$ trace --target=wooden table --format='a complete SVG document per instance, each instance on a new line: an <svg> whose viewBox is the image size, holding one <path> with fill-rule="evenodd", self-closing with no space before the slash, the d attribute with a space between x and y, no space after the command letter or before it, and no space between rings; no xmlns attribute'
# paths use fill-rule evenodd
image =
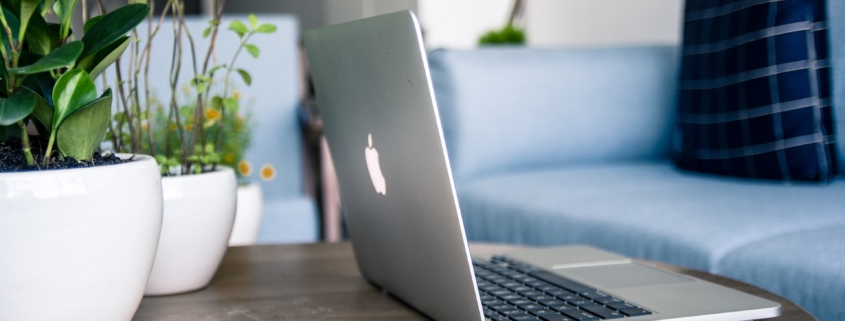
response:
<svg viewBox="0 0 845 321"><path fill-rule="evenodd" d="M428 320L427 318L394 298L382 293L363 279L360 275L349 243L319 243L315 244L277 245L230 248L210 286L200 291L180 295L144 298L133 320L137 321L214 320L237 321L294 320ZM783 315L775 320L815 320L810 314L788 301L761 289L739 282L705 273L658 263L662 267L683 274L703 279L775 301L783 304ZM517 247L480 244L472 244L472 251L477 254L506 252Z"/></svg>

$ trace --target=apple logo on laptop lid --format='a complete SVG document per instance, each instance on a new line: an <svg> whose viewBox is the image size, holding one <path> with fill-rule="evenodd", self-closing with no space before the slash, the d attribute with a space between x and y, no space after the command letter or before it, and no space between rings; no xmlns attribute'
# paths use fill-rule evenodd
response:
<svg viewBox="0 0 845 321"><path fill-rule="evenodd" d="M378 151L373 146L372 134L368 134L368 147L365 148L365 156L370 178L377 193L384 195L386 195L386 182L380 166Z"/></svg>

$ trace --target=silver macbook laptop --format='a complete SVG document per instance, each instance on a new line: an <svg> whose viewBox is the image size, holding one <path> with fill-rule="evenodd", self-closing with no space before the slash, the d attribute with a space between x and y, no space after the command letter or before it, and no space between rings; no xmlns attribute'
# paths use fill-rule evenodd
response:
<svg viewBox="0 0 845 321"><path fill-rule="evenodd" d="M440 320L542 320L548 321L618 319L643 320L672 319L707 320L745 320L775 317L781 313L779 304L691 277L678 275L635 262L629 258L586 246L572 246L509 252L504 256L471 257L464 231L418 21L411 12L399 12L305 32L305 43L318 102L323 116L325 132L337 173L346 220L360 271L366 279L433 319Z"/></svg>

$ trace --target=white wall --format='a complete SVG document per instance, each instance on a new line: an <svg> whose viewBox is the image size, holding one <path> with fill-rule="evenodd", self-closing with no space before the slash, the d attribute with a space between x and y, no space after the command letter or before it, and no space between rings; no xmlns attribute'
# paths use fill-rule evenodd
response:
<svg viewBox="0 0 845 321"><path fill-rule="evenodd" d="M526 35L530 46L601 46L655 44L679 44L681 36L681 23L683 0L526 0ZM491 29L501 28L505 23L513 0L418 0L418 13L425 32L427 46L431 48L445 47L452 48L474 48L480 35Z"/></svg>

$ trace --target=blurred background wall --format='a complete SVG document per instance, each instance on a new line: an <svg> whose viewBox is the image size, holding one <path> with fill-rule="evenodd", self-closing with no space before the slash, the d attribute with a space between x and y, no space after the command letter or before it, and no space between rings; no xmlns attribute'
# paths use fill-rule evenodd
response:
<svg viewBox="0 0 845 321"><path fill-rule="evenodd" d="M652 44L676 44L680 42L683 0L527 0L525 12L526 30L529 46L602 46ZM425 34L426 42L428 47L472 48L484 31L503 27L513 0L273 0L230 0L226 8L227 13L288 13L298 15L302 31L400 10L412 10L418 14ZM210 0L194 0L199 11L210 13Z"/></svg>

